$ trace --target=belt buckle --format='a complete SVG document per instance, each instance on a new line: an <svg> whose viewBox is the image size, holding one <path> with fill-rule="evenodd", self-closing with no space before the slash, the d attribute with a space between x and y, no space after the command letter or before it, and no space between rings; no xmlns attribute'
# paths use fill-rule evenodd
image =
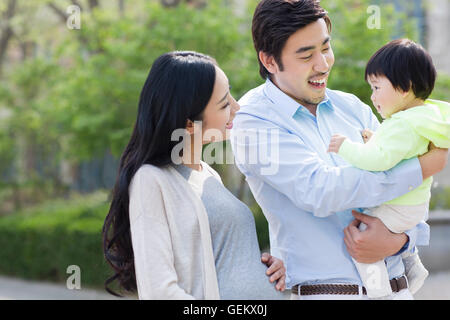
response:
<svg viewBox="0 0 450 320"><path fill-rule="evenodd" d="M390 283L392 291L393 292L397 292L399 291L398 280L400 278L393 278L395 279L391 279L394 280Z"/></svg>
<svg viewBox="0 0 450 320"><path fill-rule="evenodd" d="M296 285L296 290L297 288L296 293L299 297L300 295L301 290L300 292L301 285Z"/></svg>
<svg viewBox="0 0 450 320"><path fill-rule="evenodd" d="M403 289L407 289L409 288L409 284L408 279L405 274L396 278L391 279L389 282L390 285L393 293L396 293ZM406 282L406 287L401 289L400 290L399 282L402 278L404 278ZM363 295L367 295L367 292L365 287L361 287L362 289L362 293Z"/></svg>
<svg viewBox="0 0 450 320"><path fill-rule="evenodd" d="M405 275L401 276L404 277L406 281L406 288L409 289L409 281L407 276Z"/></svg>
<svg viewBox="0 0 450 320"><path fill-rule="evenodd" d="M358 295L361 296L365 295L366 294L366 290L365 289L362 285L358 285Z"/></svg>

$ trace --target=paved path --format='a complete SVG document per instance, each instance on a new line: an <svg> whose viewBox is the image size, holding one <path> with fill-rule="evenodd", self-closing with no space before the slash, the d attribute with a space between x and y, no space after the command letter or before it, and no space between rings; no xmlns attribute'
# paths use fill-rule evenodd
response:
<svg viewBox="0 0 450 320"><path fill-rule="evenodd" d="M0 300L32 300L36 299L43 300L113 300L117 298L105 292L90 289L70 290L66 288L65 284L60 284L30 281L0 276Z"/></svg>
<svg viewBox="0 0 450 320"><path fill-rule="evenodd" d="M415 299L420 300L450 300L450 271L442 272L431 274L425 282L424 286L415 294Z"/></svg>
<svg viewBox="0 0 450 320"><path fill-rule="evenodd" d="M41 282L34 282L4 277L0 277L0 300L31 300L35 299L46 300L113 300L119 299L102 291L84 289L78 290L68 290L64 285ZM450 271L431 274L422 288L415 296L416 299L425 300L450 300Z"/></svg>

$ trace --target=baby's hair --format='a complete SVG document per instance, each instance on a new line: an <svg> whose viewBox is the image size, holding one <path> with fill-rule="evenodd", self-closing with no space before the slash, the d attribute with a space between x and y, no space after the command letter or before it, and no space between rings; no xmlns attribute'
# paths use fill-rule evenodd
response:
<svg viewBox="0 0 450 320"><path fill-rule="evenodd" d="M436 77L436 71L431 57L422 46L408 39L398 39L390 42L379 49L370 59L367 64L365 72L365 80L367 81L370 76L384 76L389 79L394 88L405 92L411 89L416 97L426 101L433 90Z"/></svg>

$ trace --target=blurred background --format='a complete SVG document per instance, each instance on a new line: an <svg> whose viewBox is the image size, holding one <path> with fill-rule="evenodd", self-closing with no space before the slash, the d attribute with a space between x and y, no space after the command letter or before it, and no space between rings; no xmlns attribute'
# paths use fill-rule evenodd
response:
<svg viewBox="0 0 450 320"><path fill-rule="evenodd" d="M139 94L154 59L165 52L175 50L194 50L214 56L229 78L234 97L238 99L248 90L264 82L259 76L257 58L253 48L250 25L257 0L66 0L0 0L0 299L112 299L103 289L103 281L112 274L103 257L101 238L101 229L109 207L108 197L115 180L119 157L130 136L137 110ZM422 44L431 53L439 74L432 98L450 101L450 0L324 0L320 3L329 13L333 24L332 45L336 59L329 81L330 88L353 93L370 105L370 87L364 80L364 68L369 57L382 45L394 38L408 37ZM430 212L431 239L429 247L419 247L422 259L431 274L424 287L416 295L416 299L450 299L450 166L435 177ZM267 222L253 198L243 177L233 164L213 164L228 188L251 208L255 217L261 250L269 250ZM67 285L71 264L81 269L81 290L68 290ZM373 6L379 9L380 24L373 29L368 23L374 16Z"/></svg>

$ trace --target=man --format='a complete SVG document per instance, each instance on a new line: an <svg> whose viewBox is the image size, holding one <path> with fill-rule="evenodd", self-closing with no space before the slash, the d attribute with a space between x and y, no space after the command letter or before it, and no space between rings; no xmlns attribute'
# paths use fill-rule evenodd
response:
<svg viewBox="0 0 450 320"><path fill-rule="evenodd" d="M264 84L250 91L239 101L241 108L234 121L231 140L237 166L246 177L253 194L268 220L272 254L283 259L287 268L286 285L292 289L291 299L366 299L365 290L350 256L363 263L371 263L385 258L393 291L392 299L411 299L400 255L404 250L413 250L415 245L428 245L430 227L424 222L403 234L392 234L379 219L354 212L352 218L352 209L373 207L404 194L420 185L424 179L443 169L447 158L447 150L435 149L420 157L404 161L389 171L376 173L360 170L350 166L335 154L326 152L332 135L339 132L354 141L362 141L361 131L367 128L375 131L379 123L372 110L354 95L325 88L334 62L330 33L332 22L316 0L262 0L255 10L252 26L254 45L258 55L261 76L267 80ZM362 233L356 228L361 220L369 226Z"/></svg>

